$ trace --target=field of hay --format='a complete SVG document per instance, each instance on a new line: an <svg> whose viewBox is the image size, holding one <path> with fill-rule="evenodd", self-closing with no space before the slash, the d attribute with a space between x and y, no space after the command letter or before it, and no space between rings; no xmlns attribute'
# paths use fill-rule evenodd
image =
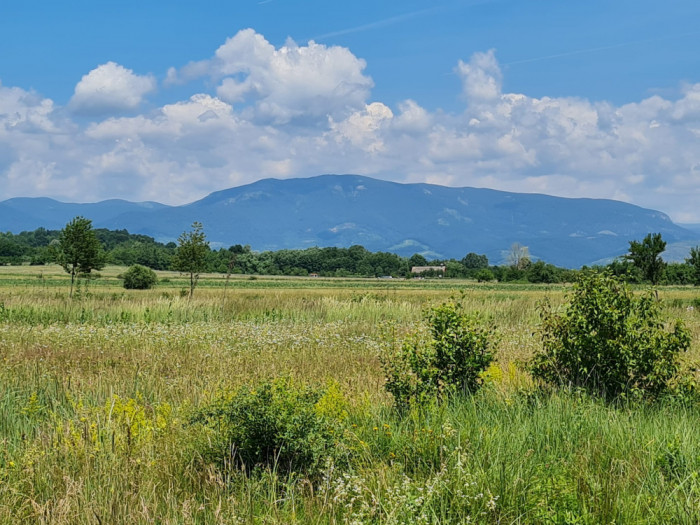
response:
<svg viewBox="0 0 700 525"><path fill-rule="evenodd" d="M184 276L159 271L160 284L150 291L126 291L117 276L125 268L107 267L97 279L82 282L70 300L68 276L57 266L40 267L0 267L0 523L95 524L150 523L699 523L700 515L700 409L692 403L669 402L612 406L576 393L538 391L527 371L527 361L538 346L538 304L546 297L555 305L565 302L567 286L477 284L468 281L234 277L205 274L190 301ZM295 385L332 385L345 461L327 463L317 477L271 468L252 471L225 469L205 455L214 431L193 423L193 414L245 386L251 387L281 378ZM462 294L462 304L492 320L498 332L496 361L485 374L485 386L476 395L398 415L385 389L378 356L388 344L397 344L421 326L424 309ZM691 286L659 289L667 319L682 318L693 334L692 348L684 358L689 369L700 363L700 292Z"/></svg>

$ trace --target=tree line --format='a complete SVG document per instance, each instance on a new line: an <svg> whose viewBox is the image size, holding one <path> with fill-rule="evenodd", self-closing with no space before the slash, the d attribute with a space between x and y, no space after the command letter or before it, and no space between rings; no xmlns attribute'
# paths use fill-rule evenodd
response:
<svg viewBox="0 0 700 525"><path fill-rule="evenodd" d="M429 259L417 253L407 258L388 252L372 252L359 245L348 247L317 247L256 252L247 245L236 244L227 248L211 249L201 223L194 223L189 231L183 232L177 242L162 243L149 236L130 233L124 230L93 229L89 219L76 217L61 230L38 229L17 234L0 232L0 264L26 264L41 265L54 262L60 263L73 278L80 273L90 273L78 265L65 268L66 250L61 248L72 243L74 251L85 251L87 246L96 253L87 266L97 270L105 264L129 266L137 265L156 270L174 270L189 274L192 291L200 273L208 273L340 277L417 277L411 270L415 267L433 267L422 272L419 277L469 278L484 281L546 283L573 282L578 271L559 267L541 260L533 262L526 247L516 243L508 249L505 264L492 265L486 255L470 252L460 259ZM665 263L661 257L666 245L660 234L649 234L641 241L630 241L629 253L605 266L612 274L630 283L677 284L700 284L700 247L694 247L685 263ZM85 235L94 240L85 242Z"/></svg>

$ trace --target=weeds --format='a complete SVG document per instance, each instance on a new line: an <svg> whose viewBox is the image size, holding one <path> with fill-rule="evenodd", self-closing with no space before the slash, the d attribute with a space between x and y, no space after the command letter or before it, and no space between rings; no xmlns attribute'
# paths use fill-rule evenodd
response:
<svg viewBox="0 0 700 525"><path fill-rule="evenodd" d="M124 291L114 269L106 268L80 299L68 300L69 278L43 267L41 281L32 274L37 268L0 268L0 485L0 523L92 524L97 523L494 523L700 523L700 416L697 402L668 395L649 405L626 401L611 405L583 392L559 390L547 395L537 390L523 365L537 350L535 304L547 293L554 308L565 301L561 288L469 284L461 301L465 311L479 310L499 324L499 345L490 348L495 358L478 377L482 387L466 396L459 392L397 413L384 386L385 378L377 356L385 341L380 324L391 323L397 348L409 340L424 312L451 295L454 284L349 280L257 279L234 278L222 299L223 283L203 276L192 303L177 296L184 283L176 274L163 274L156 291ZM681 363L690 369L697 361L700 317L691 309L694 290L664 287L659 295L678 300L671 313L685 322L694 341ZM243 436L255 436L255 424L267 420L281 429L270 447L253 447L246 471L226 453ZM214 420L217 409L225 419L221 428ZM265 446L267 433L254 442ZM425 328L424 342L434 336Z"/></svg>

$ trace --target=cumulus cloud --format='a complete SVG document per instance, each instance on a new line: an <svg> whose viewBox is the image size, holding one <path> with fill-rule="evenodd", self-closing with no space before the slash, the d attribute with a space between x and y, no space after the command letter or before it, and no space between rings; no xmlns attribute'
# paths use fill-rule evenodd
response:
<svg viewBox="0 0 700 525"><path fill-rule="evenodd" d="M384 144L380 136L379 132L382 126L393 118L393 113L388 107L381 103L376 102L366 106L363 110L353 113L346 119L337 123L331 119L330 126L332 132L339 143L346 140L355 146L361 148L369 153L376 153L384 150Z"/></svg>
<svg viewBox="0 0 700 525"><path fill-rule="evenodd" d="M496 59L494 49L487 52L480 52L474 53L468 63L459 60L456 70L462 80L463 86L463 92L466 99L471 102L492 101L496 99L501 95L502 75L500 68Z"/></svg>
<svg viewBox="0 0 700 525"><path fill-rule="evenodd" d="M574 197L615 198L667 212L676 220L700 222L700 150L696 147L700 134L700 84L685 85L677 98L654 96L623 106L571 97L536 97L503 91L503 76L494 52L477 53L456 67L463 84L464 106L460 112L429 111L413 99L393 104L370 100L371 79L363 74L365 64L345 48L288 43L278 49L250 29L231 37L211 58L167 73L170 82L180 82L202 74L216 80L210 90L146 113L96 118L90 125L73 121L50 100L19 88L0 87L0 146L0 182L0 198L22 195L47 195L81 201L115 197L176 203L189 202L212 191L268 177L303 176L324 173L356 173L404 182L428 182L458 186L473 186ZM146 84L118 109L135 108L150 87ZM141 78L122 68L123 78Z"/></svg>
<svg viewBox="0 0 700 525"><path fill-rule="evenodd" d="M290 39L281 48L276 48L261 35L250 28L239 32L217 49L212 59L189 64L182 69L178 77L173 70L168 73L169 82L206 75L218 80L217 94L221 99L231 103L250 104L255 110L256 117L273 121L279 124L298 118L320 118L325 120L327 116L339 117L363 106L374 82L362 72L366 66L365 61L356 57L346 48L335 46L327 46L310 41L307 45L300 46Z"/></svg>
<svg viewBox="0 0 700 525"><path fill-rule="evenodd" d="M88 114L102 114L137 109L146 95L156 89L156 79L150 75L143 76L135 74L132 70L110 61L94 69L84 76L76 86L70 105L74 112Z"/></svg>

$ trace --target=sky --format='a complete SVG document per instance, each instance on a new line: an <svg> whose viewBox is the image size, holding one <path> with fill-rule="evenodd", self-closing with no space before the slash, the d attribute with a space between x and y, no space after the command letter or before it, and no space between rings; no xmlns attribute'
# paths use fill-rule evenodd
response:
<svg viewBox="0 0 700 525"><path fill-rule="evenodd" d="M700 223L700 4L697 0L536 0L460 0L356 2L269 0L159 1L5 0L0 7L0 198L45 196L75 203L117 198L182 205L215 191L263 179L351 173L400 182L422 182L564 196L616 199L665 212L677 223Z"/></svg>

